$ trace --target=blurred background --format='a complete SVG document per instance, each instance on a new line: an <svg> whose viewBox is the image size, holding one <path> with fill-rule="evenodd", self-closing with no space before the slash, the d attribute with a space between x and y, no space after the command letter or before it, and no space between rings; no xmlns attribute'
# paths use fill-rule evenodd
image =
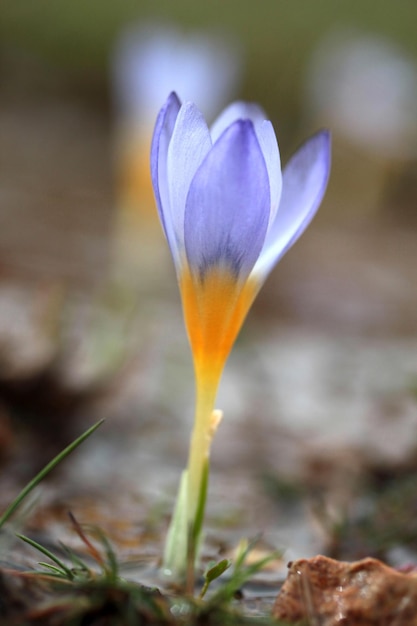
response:
<svg viewBox="0 0 417 626"><path fill-rule="evenodd" d="M415 272L417 257L417 4L412 0L397 5L368 0L298 2L233 0L228 2L162 1L4 0L0 18L0 448L4 499L67 442L101 416L109 418L99 434L68 462L65 476L76 492L89 486L144 496L146 502L171 504L186 456L193 409L193 377L172 264L155 215L148 171L149 143L156 114L171 89L196 102L211 121L233 98L258 101L276 128L283 164L304 139L323 126L333 131L333 164L328 192L313 225L273 272L254 306L225 371L218 405L225 410L223 433L213 448L213 473L209 509L214 520L239 510L239 533L262 526L271 542L305 556L319 549L338 555L380 554L394 561L417 554L416 523L402 507L417 497L408 487L416 472L417 422L417 294ZM369 522L369 515L382 526L378 540L351 530ZM388 498L408 488L403 500L378 502L381 484Z"/></svg>

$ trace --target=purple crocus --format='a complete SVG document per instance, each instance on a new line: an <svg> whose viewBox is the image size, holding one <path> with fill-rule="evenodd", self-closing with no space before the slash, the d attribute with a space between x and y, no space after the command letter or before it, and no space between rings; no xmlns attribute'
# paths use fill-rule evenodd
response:
<svg viewBox="0 0 417 626"><path fill-rule="evenodd" d="M181 104L176 94L172 93L159 114L154 133L151 155L152 179L160 217L172 254L180 283L185 267L201 278L215 267L227 268L241 286L250 276L261 286L273 267L303 232L314 216L326 189L330 166L330 137L327 131L320 132L307 141L289 162L282 173L278 145L272 125L258 105L241 102L231 103L209 129L199 110L191 103Z"/></svg>
<svg viewBox="0 0 417 626"><path fill-rule="evenodd" d="M181 104L176 94L172 92L157 118L151 153L151 173L160 218L173 257L182 298L186 326L193 354L196 379L196 417L190 448L186 491L188 562L193 559L200 529L196 520L201 518L201 507L213 429L213 411L218 385L227 358L245 317L256 295L272 268L303 232L314 216L324 195L330 170L330 137L327 131L319 132L304 144L281 172L280 155L274 130L261 108L255 104L237 102L228 106L209 129L200 111L190 102Z"/></svg>

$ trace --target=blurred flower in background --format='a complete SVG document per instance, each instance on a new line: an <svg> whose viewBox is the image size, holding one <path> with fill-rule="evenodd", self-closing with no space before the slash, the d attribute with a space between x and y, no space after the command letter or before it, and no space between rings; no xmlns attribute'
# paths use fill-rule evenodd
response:
<svg viewBox="0 0 417 626"><path fill-rule="evenodd" d="M123 282L139 282L144 258L155 260L155 270L161 249L158 244L162 239L157 218L150 177L149 157L152 131L160 105L171 91L175 90L183 101L191 100L197 104L208 118L212 119L217 113L236 93L242 69L242 57L240 48L234 40L215 33L200 31L185 33L175 26L149 23L129 27L122 32L115 46L112 64L112 75L116 113L117 222L115 228L115 255L116 271Z"/></svg>
<svg viewBox="0 0 417 626"><path fill-rule="evenodd" d="M417 157L417 67L413 59L409 56L395 43L381 35L367 34L333 29L321 42L312 56L307 73L306 86L306 101L309 115L330 127L339 146L339 154L343 153L344 163L342 169L345 180L352 178L353 187L357 186L359 198L352 198L351 209L358 210L365 206L370 209L380 208L387 188L395 182L406 164Z"/></svg>
<svg viewBox="0 0 417 626"><path fill-rule="evenodd" d="M313 113L322 117L349 140L377 153L383 150L388 157L405 159L417 153L417 69L415 63L396 45L380 36L333 32L321 42L312 59L307 87Z"/></svg>

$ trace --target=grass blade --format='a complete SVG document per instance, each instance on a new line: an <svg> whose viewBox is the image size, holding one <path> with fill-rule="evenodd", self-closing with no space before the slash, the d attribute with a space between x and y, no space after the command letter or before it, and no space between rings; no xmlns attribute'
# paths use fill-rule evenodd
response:
<svg viewBox="0 0 417 626"><path fill-rule="evenodd" d="M39 551L50 559L61 569L63 574L65 574L71 581L73 578L73 572L57 557L53 553L43 546L35 541L21 534L17 534L16 536Z"/></svg>
<svg viewBox="0 0 417 626"><path fill-rule="evenodd" d="M44 478L50 472L74 450L92 434L105 420L101 419L62 451L53 459L28 483L0 517L0 529L11 516L27 496Z"/></svg>
<svg viewBox="0 0 417 626"><path fill-rule="evenodd" d="M48 563L41 561L37 564L47 569L49 573L58 577L63 577L66 579L67 577L64 571L63 572L60 568ZM41 573L44 574L44 572Z"/></svg>

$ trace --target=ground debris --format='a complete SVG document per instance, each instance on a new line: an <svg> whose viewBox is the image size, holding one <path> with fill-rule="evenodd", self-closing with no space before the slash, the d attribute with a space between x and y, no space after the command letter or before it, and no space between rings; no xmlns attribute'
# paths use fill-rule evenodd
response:
<svg viewBox="0 0 417 626"><path fill-rule="evenodd" d="M248 616L239 611L234 602L203 602L197 599L176 595L166 595L157 589L119 579L112 581L98 578L80 583L58 580L50 576L12 570L0 570L0 626L220 626L260 626L277 626L276 622L265 616L261 618Z"/></svg>
<svg viewBox="0 0 417 626"><path fill-rule="evenodd" d="M323 626L393 626L415 626L417 622L417 576L415 572L402 573L373 558L368 558L351 563L338 561L322 556L318 556L311 559L300 559L289 564L288 576L275 602L273 609L273 616L292 624L299 622Z"/></svg>
<svg viewBox="0 0 417 626"><path fill-rule="evenodd" d="M27 573L9 571L0 573L0 626L104 626L108 624L124 626L133 626L137 624L170 624L173 620L171 615L169 602L159 591L138 585L131 585L124 583L114 584L104 581L90 581L84 584L74 584L58 583L45 577Z"/></svg>
<svg viewBox="0 0 417 626"><path fill-rule="evenodd" d="M29 610L29 607L43 601L47 595L47 590L41 579L36 579L32 576L27 576L18 572L9 573L9 572L0 570L0 625L17 626L24 623L21 620L23 615Z"/></svg>

